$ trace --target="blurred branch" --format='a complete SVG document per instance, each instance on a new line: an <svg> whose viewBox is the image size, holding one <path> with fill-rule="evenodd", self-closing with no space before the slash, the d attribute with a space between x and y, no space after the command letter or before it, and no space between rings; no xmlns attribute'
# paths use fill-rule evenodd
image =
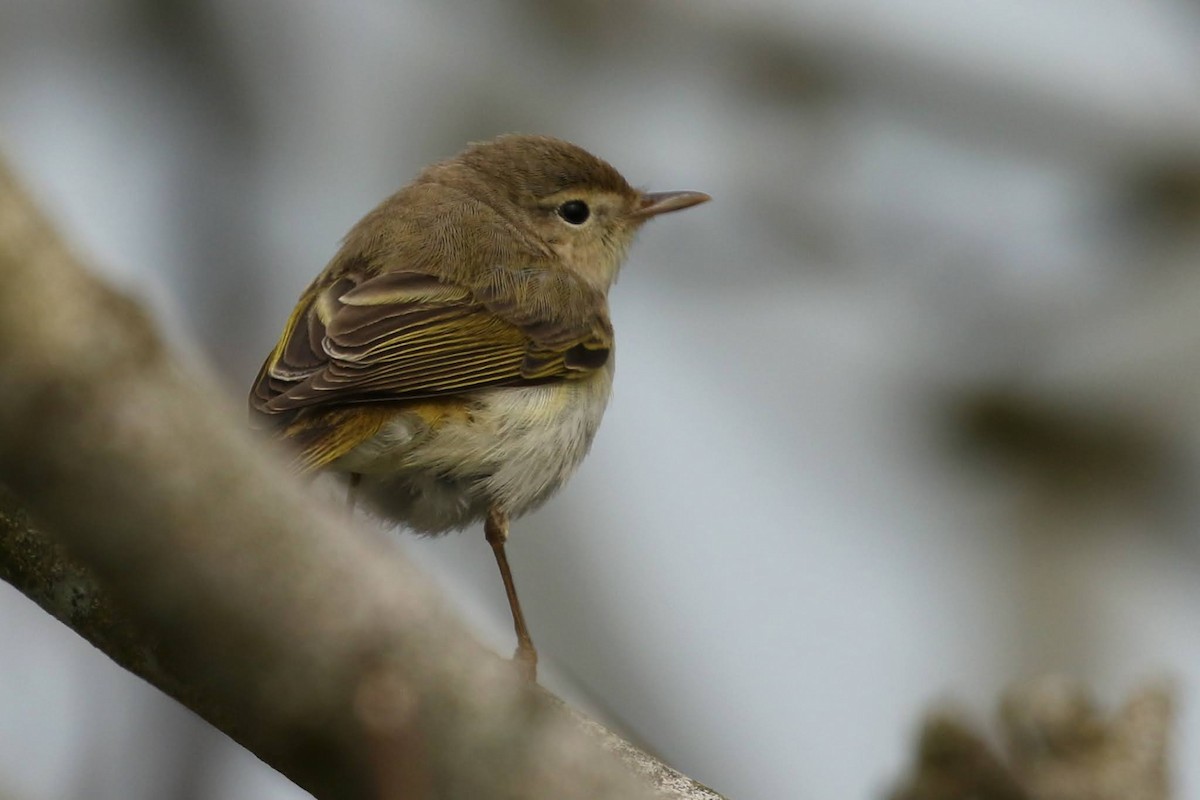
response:
<svg viewBox="0 0 1200 800"><path fill-rule="evenodd" d="M0 409L0 480L11 489L0 494L0 575L129 670L176 698L319 798L720 798L591 723L583 725L555 699L520 680L510 665L477 645L433 590L380 534L358 529L319 504L242 430L233 412L205 378L186 373L163 346L144 311L82 269L0 164ZM638 782L604 748L651 781Z"/></svg>
<svg viewBox="0 0 1200 800"><path fill-rule="evenodd" d="M1166 800L1170 797L1168 768L1169 735L1173 719L1171 692L1159 685L1139 690L1116 715L1104 719L1083 687L1060 677L1045 677L1011 690L1002 703L1000 719L1007 757L996 756L986 741L955 713L932 713L923 726L912 774L891 795L891 800L1066 800Z"/></svg>

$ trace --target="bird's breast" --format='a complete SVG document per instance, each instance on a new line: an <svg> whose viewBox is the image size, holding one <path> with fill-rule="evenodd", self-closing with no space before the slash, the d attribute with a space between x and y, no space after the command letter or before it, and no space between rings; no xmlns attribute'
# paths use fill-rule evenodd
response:
<svg viewBox="0 0 1200 800"><path fill-rule="evenodd" d="M379 433L343 458L334 468L364 474L363 490L379 511L421 532L436 533L468 525L482 517L490 506L497 505L515 517L540 505L570 477L588 452L611 394L612 359L603 368L584 378L530 387L506 387L481 391L462 399L458 405L422 406L399 412Z"/></svg>

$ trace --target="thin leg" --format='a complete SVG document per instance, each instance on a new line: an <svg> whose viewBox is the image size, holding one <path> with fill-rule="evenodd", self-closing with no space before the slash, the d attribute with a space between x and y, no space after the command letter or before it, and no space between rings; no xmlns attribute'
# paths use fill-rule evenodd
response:
<svg viewBox="0 0 1200 800"><path fill-rule="evenodd" d="M508 517L501 509L492 507L485 522L485 536L492 548L501 574L513 618L517 641L517 647L513 658L524 675L531 681L536 681L536 676L538 656L524 619L504 547L508 537Z"/></svg>
<svg viewBox="0 0 1200 800"><path fill-rule="evenodd" d="M348 512L352 517L356 505L357 493L362 477L361 473L349 473L346 502Z"/></svg>

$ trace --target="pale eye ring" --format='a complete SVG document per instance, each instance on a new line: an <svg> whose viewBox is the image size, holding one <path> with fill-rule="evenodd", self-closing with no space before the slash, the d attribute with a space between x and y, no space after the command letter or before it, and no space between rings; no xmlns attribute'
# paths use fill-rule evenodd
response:
<svg viewBox="0 0 1200 800"><path fill-rule="evenodd" d="M555 210L562 219L570 224L578 226L586 222L590 215L590 209L586 203L582 200L574 199L563 203Z"/></svg>

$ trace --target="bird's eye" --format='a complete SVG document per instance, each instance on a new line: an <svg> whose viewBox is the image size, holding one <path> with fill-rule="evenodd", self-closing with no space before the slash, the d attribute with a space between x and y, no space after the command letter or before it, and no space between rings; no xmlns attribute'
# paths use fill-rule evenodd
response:
<svg viewBox="0 0 1200 800"><path fill-rule="evenodd" d="M570 200L563 203L557 208L557 212L560 217L567 222L573 225L581 225L590 217L590 210L587 204L581 200Z"/></svg>

